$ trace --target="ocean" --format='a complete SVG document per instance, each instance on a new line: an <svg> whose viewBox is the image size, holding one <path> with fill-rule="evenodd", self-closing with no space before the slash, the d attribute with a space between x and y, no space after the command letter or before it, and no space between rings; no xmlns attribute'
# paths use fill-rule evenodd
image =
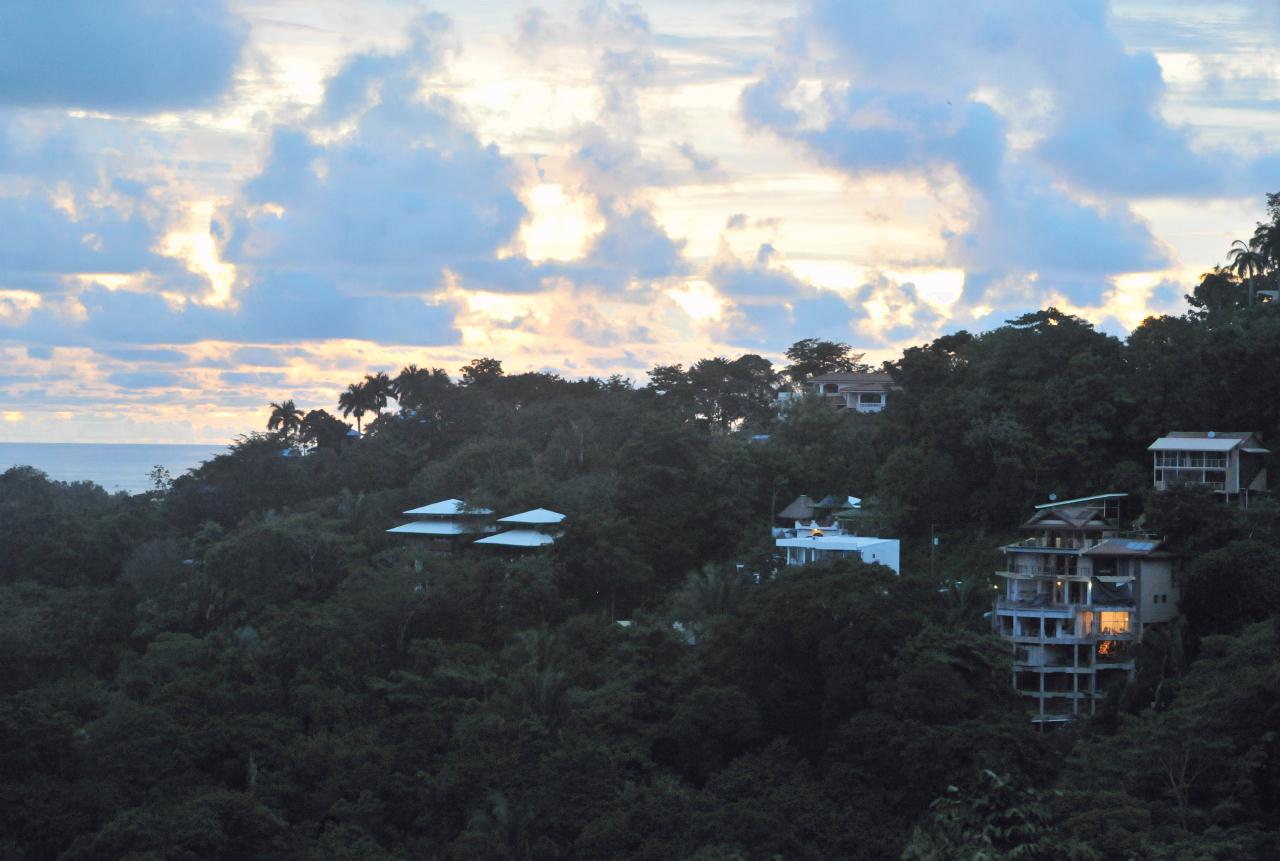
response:
<svg viewBox="0 0 1280 861"><path fill-rule="evenodd" d="M30 465L46 473L50 479L67 482L88 480L98 484L110 492L124 491L132 495L152 489L148 475L156 465L164 466L173 478L227 450L227 446L176 444L128 444L18 443L0 442L0 473L16 465Z"/></svg>

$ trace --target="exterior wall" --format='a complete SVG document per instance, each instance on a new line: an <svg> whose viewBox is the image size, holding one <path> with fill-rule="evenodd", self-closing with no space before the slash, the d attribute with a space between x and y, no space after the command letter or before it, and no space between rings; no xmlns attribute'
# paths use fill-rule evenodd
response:
<svg viewBox="0 0 1280 861"><path fill-rule="evenodd" d="M895 539L885 539L857 548L841 548L823 547L817 542L805 542L803 546L793 546L782 542L788 539L780 539L776 545L785 550L787 566L802 565L809 563L855 555L868 564L880 564L890 568L896 574L900 574L900 542Z"/></svg>
<svg viewBox="0 0 1280 861"><path fill-rule="evenodd" d="M871 563L878 563L890 568L897 574L900 574L900 541L896 540L885 540L862 550L861 555L864 562Z"/></svg>
<svg viewBox="0 0 1280 861"><path fill-rule="evenodd" d="M1172 621L1178 614L1178 604L1180 596L1174 576L1174 562L1170 559L1143 560L1140 581L1140 594L1138 598L1139 617L1141 625L1155 624Z"/></svg>

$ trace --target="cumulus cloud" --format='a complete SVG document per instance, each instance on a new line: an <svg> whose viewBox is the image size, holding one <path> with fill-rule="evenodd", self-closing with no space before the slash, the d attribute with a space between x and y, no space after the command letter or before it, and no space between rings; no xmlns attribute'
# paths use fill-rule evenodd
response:
<svg viewBox="0 0 1280 861"><path fill-rule="evenodd" d="M1056 291L1083 305L1099 301L1114 274L1163 268L1171 262L1166 250L1124 201L1131 196L1199 195L1234 191L1226 154L1197 150L1188 131L1161 117L1165 83L1151 54L1128 51L1113 31L1106 3L1087 1L1052 4L930 2L922 5L875 0L852 7L835 0L813 0L781 38L773 65L742 94L742 110L748 123L793 141L821 163L852 176L900 174L922 177L940 190L957 181L967 192L966 228L943 233L946 257L934 262L965 268L967 306L1028 298ZM820 92L815 95L800 82L820 78Z"/></svg>
<svg viewBox="0 0 1280 861"><path fill-rule="evenodd" d="M0 8L0 104L34 107L65 107L114 112L145 113L208 106L229 88L249 32L244 19L231 13L225 0L207 0L190 4L155 2L151 0L114 0L108 4L94 0L68 0L52 3L35 0L7 0Z"/></svg>
<svg viewBox="0 0 1280 861"><path fill-rule="evenodd" d="M813 286L784 267L770 264L774 249L767 244L762 246L753 261L745 261L735 256L723 244L705 279L731 306L715 327L715 335L727 343L754 348L773 348L807 337L819 337L846 341L853 331L854 311L842 293Z"/></svg>
<svg viewBox="0 0 1280 861"><path fill-rule="evenodd" d="M378 293L431 294L441 288L449 274L493 277L493 261L514 236L527 212L518 195L519 169L494 146L482 143L456 101L424 90L424 76L437 71L448 53L449 25L441 15L426 15L413 23L408 47L396 54L363 54L350 58L328 82L322 105L300 123L275 128L262 171L245 185L239 199L224 210L216 227L223 259L238 265L249 283L284 274L328 280L355 295Z"/></svg>

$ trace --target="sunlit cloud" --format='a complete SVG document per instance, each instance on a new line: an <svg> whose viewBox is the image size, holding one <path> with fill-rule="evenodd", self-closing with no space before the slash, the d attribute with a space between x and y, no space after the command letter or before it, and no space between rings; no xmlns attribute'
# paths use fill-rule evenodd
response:
<svg viewBox="0 0 1280 861"><path fill-rule="evenodd" d="M0 58L0 402L9 438L218 441L262 424L271 399L333 409L338 391L365 373L416 363L454 371L478 354L500 357L508 369L637 377L654 364L751 350L776 360L800 337L843 339L877 361L949 330L987 326L1052 302L1119 334L1153 313L1179 313L1196 279L1253 227L1278 162L1280 74L1271 45L1277 23L1244 4L1102 3L1077 6L937 2L909 10L900 3L780 0L743 6L665 2L440 3L429 14L412 4L207 3L188 15L129 0L106 13L84 3L64 14L24 0L0 16L0 34L43 46L29 55Z"/></svg>

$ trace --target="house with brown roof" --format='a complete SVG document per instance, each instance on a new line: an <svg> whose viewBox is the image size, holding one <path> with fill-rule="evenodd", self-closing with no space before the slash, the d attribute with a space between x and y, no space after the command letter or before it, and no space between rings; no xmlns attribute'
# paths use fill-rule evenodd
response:
<svg viewBox="0 0 1280 861"><path fill-rule="evenodd" d="M890 374L882 372L833 372L813 377L802 384L805 392L818 395L837 409L845 409L863 413L879 412L883 409L889 392L895 387Z"/></svg>
<svg viewBox="0 0 1280 861"><path fill-rule="evenodd" d="M1127 493L1108 493L1084 498L1050 502L1036 507L1035 513L1020 527L1028 537L1000 549L1007 561L996 575L1004 584L997 585L992 617L994 631L1010 643L1013 656L1012 686L1027 700L1034 723L1046 725L1094 714L1096 706L1111 686L1125 683L1135 672L1135 647L1148 627L1172 621L1177 616L1178 592L1173 573L1176 559L1155 536L1123 531L1120 510Z"/></svg>

